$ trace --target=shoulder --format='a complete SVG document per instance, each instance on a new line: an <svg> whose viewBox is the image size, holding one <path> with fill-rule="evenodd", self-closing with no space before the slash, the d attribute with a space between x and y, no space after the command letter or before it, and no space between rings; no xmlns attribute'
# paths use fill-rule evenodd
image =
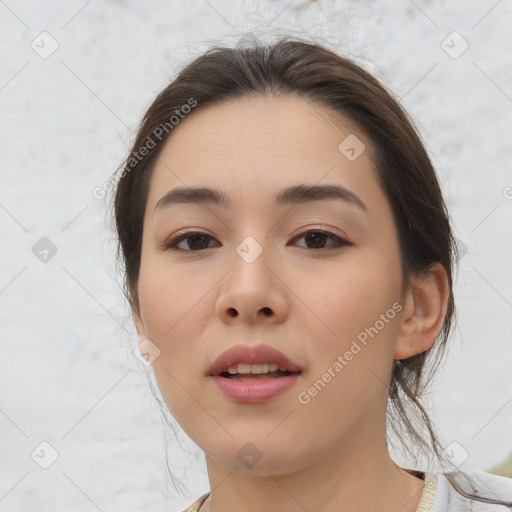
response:
<svg viewBox="0 0 512 512"><path fill-rule="evenodd" d="M507 477L495 475L490 473L474 469L462 471L456 471L436 474L436 486L435 501L433 512L463 511L486 512L509 512L512 508L512 479Z"/></svg>
<svg viewBox="0 0 512 512"><path fill-rule="evenodd" d="M206 500L210 493L209 492L204 494L200 497L193 503L182 511L183 512L197 512L202 504Z"/></svg>

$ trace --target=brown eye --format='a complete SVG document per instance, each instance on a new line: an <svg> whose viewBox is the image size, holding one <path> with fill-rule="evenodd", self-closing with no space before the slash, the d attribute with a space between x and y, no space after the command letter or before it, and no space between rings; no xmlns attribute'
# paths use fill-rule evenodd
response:
<svg viewBox="0 0 512 512"><path fill-rule="evenodd" d="M196 252L199 250L207 249L209 241L214 239L208 235L198 232L190 232L188 233L172 237L163 244L164 248L179 251L192 252ZM185 242L185 247L189 247L187 249L178 246L183 242Z"/></svg>
<svg viewBox="0 0 512 512"><path fill-rule="evenodd" d="M294 240L296 241L302 238L306 239L306 248L311 249L328 249L338 247L345 245L352 245L340 237L329 232L321 230L313 230L302 234ZM329 238L335 242L327 247L325 247L326 242Z"/></svg>

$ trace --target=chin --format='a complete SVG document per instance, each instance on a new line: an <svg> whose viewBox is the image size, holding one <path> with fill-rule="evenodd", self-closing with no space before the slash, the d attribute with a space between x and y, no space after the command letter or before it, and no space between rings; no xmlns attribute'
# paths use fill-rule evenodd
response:
<svg viewBox="0 0 512 512"><path fill-rule="evenodd" d="M290 474L306 467L311 461L311 456L305 453L300 455L291 444L285 447L282 442L275 443L267 439L250 441L246 436L244 440L233 441L229 449L218 447L206 451L207 457L226 470L241 474L264 477ZM277 449L275 445L280 445L282 449ZM304 465L300 464L303 459Z"/></svg>

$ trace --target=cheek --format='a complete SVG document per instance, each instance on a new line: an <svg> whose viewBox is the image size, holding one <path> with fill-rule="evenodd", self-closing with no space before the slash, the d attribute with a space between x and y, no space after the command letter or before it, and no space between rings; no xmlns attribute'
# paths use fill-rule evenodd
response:
<svg viewBox="0 0 512 512"><path fill-rule="evenodd" d="M395 301L400 297L400 282L395 279L396 269L392 266L376 258L360 255L352 261L345 261L341 264L330 268L327 275L318 275L313 279L309 279L301 285L299 296L304 298L304 302L309 306L309 310L318 321L325 334L322 339L329 340L349 340L356 336L366 328L373 326L392 306ZM394 317L394 310L389 313Z"/></svg>
<svg viewBox="0 0 512 512"><path fill-rule="evenodd" d="M313 382L330 368L337 377L332 379L331 390L344 394L347 389L358 389L361 400L365 392L367 400L372 400L375 395L387 382L393 358L393 351L398 331L398 314L402 306L397 300L400 296L400 282L395 279L398 263L393 266L384 260L368 255L338 266L338 271L330 273L330 277L312 281L301 292L314 315L308 313L305 317L308 325L302 325L300 331L312 333L315 349L310 351L310 357L312 373L309 380ZM354 394L345 396L345 405L357 407ZM321 398L327 402L335 397L328 392ZM331 378L326 374L325 380Z"/></svg>
<svg viewBox="0 0 512 512"><path fill-rule="evenodd" d="M148 338L152 337L162 344L162 348L176 344L185 344L185 332L188 339L200 332L198 318L205 309L211 308L208 303L208 292L212 286L212 276L205 275L203 279L199 273L185 271L178 265L173 266L166 264L165 258L149 256L142 264L139 280L139 298L142 317L144 321ZM193 316L194 321L190 321Z"/></svg>
<svg viewBox="0 0 512 512"><path fill-rule="evenodd" d="M188 389L198 383L197 375L203 368L198 369L197 361L202 362L203 348L201 344L207 329L206 323L213 309L209 293L214 283L211 275L203 279L197 276L191 281L189 272L186 274L178 268L163 267L162 263L155 259L147 258L142 265L139 280L139 296L141 315L144 323L146 335L160 350L160 355L153 363L152 367L161 390L171 408L182 400L190 400L184 388ZM195 374L190 366L196 360Z"/></svg>
<svg viewBox="0 0 512 512"><path fill-rule="evenodd" d="M323 323L312 340L309 352L310 370L303 389L302 400L311 402L304 406L304 411L314 411L320 423L332 422L342 431L346 431L368 414L374 414L376 403L385 403L393 358L393 349L397 335L399 303L395 301L395 287L389 285L388 279L382 279L382 270L375 266L371 271L369 266L364 273L349 272L330 281L328 285L319 286L316 294L310 287L308 298L313 298ZM303 326L306 333L307 326Z"/></svg>

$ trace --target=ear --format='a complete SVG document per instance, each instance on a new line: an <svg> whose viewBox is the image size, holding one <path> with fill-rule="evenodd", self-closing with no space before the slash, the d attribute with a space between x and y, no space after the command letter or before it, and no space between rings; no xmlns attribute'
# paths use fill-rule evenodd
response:
<svg viewBox="0 0 512 512"><path fill-rule="evenodd" d="M423 352L431 348L440 332L445 318L450 291L447 272L442 263L436 262L431 267L428 274L420 278L415 278L408 287L403 300L404 307L394 353L394 359L404 359Z"/></svg>

